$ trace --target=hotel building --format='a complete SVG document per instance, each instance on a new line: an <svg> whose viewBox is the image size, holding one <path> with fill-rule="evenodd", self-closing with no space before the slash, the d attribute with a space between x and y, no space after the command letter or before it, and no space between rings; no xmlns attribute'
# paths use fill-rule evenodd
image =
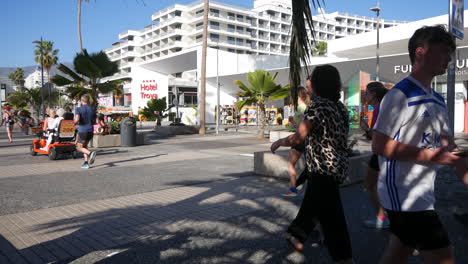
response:
<svg viewBox="0 0 468 264"><path fill-rule="evenodd" d="M290 30L292 9L290 0L254 0L252 9L216 1L210 1L210 7L208 27L208 46L219 50L218 55L223 58L220 67L225 68L224 64L229 63L221 53L243 54L258 57L264 57L269 55L284 56L289 55ZM164 9L158 11L151 16L153 23L140 30L128 30L119 34L120 40L104 51L112 61L118 61L120 72L111 78L132 77L137 69L141 67L148 69L150 65L163 63L164 59L183 54L187 51L199 48L202 43L203 19L203 1L197 1L187 5L175 4ZM313 31L317 41L328 41L371 31L377 28L377 22L375 18L361 16L338 12L327 14L321 8L318 14L314 15ZM165 67L157 72L167 75L167 81L157 83L159 97L167 96L168 104L172 102L175 93L180 94L179 101L184 106L198 105L198 92L197 74L199 67L195 66L191 68L177 67ZM124 97L116 100L110 95L101 97L101 105L111 106L115 110L125 110L131 105L137 103L139 107L144 107L145 103L152 96L145 89L138 99L131 96L130 85L126 85ZM399 21L380 19L380 28L387 28L403 23ZM152 85L156 82L156 78L145 78L139 86ZM162 89L168 92L159 93Z"/></svg>
<svg viewBox="0 0 468 264"><path fill-rule="evenodd" d="M141 30L129 30L118 35L121 41L104 51L120 65L120 73L110 78L130 77L132 81L124 85L125 97L117 100L111 95L102 95L100 104L116 111L131 111L136 114L139 108L143 108L149 99L166 97L168 104L172 103L176 93L180 104L179 111L183 113L181 120L187 124L195 124L199 121L195 111L191 106L199 106L199 96L202 53L201 48L203 9L203 2L199 1L188 5L174 5L155 13L151 18L155 23ZM240 90L233 82L238 79L247 84L246 74L257 69L278 73L276 82L283 85L288 83L289 28L291 23L291 2L284 0L255 0L253 9L244 8L210 0L209 27L206 78L206 123L215 123L215 116L219 86L220 105L232 106L238 99L235 94ZM308 67L311 71L314 66L327 63L336 66L340 72L343 84L343 100L352 115L357 118L366 111L361 92L369 81L376 79L376 19L337 12L328 14L320 10L318 14L314 15L314 28L316 40L328 42L328 56L312 57ZM391 86L410 74L411 67L407 51L408 40L417 28L425 25L448 24L448 15L443 15L409 23L383 20L380 29L380 80ZM457 41L457 61L455 113L455 132L463 131L465 120L465 101L467 97L468 77L468 40ZM446 75L435 77L434 88L445 97L447 88ZM268 106L283 107L283 100L268 102ZM467 22L464 26L466 32Z"/></svg>

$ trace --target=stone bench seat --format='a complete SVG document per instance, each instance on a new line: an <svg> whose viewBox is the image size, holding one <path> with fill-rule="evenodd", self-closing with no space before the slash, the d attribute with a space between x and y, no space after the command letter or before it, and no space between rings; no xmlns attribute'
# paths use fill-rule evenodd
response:
<svg viewBox="0 0 468 264"><path fill-rule="evenodd" d="M255 174L264 176L280 178L289 181L289 175L287 166L288 158L288 150L280 150L274 154L269 151L254 152L254 170ZM347 182L343 185L348 185L361 182L364 178L367 172L367 168L371 153L367 152L362 153L354 153L349 159L349 182ZM298 177L305 167L305 159L303 154L296 164L296 171Z"/></svg>

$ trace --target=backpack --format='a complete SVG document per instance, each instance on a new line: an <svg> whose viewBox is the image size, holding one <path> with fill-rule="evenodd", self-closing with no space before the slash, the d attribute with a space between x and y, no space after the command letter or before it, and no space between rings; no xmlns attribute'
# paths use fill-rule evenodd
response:
<svg viewBox="0 0 468 264"><path fill-rule="evenodd" d="M10 113L6 119L6 121L9 125L13 125L14 123L14 119L12 115Z"/></svg>

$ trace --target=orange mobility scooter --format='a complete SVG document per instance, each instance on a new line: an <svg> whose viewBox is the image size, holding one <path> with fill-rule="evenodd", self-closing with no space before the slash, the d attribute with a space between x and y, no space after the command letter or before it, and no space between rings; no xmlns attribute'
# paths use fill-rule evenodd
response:
<svg viewBox="0 0 468 264"><path fill-rule="evenodd" d="M46 150L42 150L46 145L48 136L42 131L37 133L39 139L33 140L32 144L30 147L30 154L35 157L38 153L48 155L49 160L53 160L57 159L58 155L65 153L70 154L73 158L77 158L77 154L76 145L74 144L75 134L75 128L73 120L61 120L57 131L51 131L48 133L54 133L52 142L49 145Z"/></svg>

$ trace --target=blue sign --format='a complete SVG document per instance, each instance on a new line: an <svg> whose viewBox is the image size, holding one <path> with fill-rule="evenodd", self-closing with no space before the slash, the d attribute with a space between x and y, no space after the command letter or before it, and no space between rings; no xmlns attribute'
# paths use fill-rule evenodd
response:
<svg viewBox="0 0 468 264"><path fill-rule="evenodd" d="M451 0L450 2L450 6L449 10L450 14L449 19L450 31L453 35L459 39L463 39L464 37L464 0Z"/></svg>

